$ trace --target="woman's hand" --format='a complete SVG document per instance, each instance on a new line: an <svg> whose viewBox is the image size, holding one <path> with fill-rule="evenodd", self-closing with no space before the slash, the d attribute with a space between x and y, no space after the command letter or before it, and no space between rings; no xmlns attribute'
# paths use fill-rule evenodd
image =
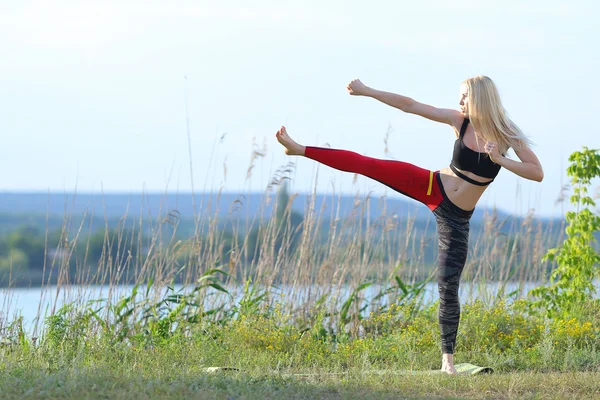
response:
<svg viewBox="0 0 600 400"><path fill-rule="evenodd" d="M354 79L347 85L347 89L350 95L361 96L367 95L369 88L365 85L358 79Z"/></svg>
<svg viewBox="0 0 600 400"><path fill-rule="evenodd" d="M499 164L503 156L499 152L497 144L494 142L486 142L485 146L484 147L484 151L488 154L490 158L494 163Z"/></svg>

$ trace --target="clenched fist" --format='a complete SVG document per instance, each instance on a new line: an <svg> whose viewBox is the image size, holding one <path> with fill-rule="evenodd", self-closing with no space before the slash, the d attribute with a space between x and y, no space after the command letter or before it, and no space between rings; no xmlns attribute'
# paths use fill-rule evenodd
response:
<svg viewBox="0 0 600 400"><path fill-rule="evenodd" d="M366 95L369 88L365 85L358 79L354 79L347 85L347 89L350 95L355 95L359 96L362 95Z"/></svg>
<svg viewBox="0 0 600 400"><path fill-rule="evenodd" d="M494 163L499 164L500 160L502 156L499 151L498 146L496 143L487 141L484 147L484 150L489 156Z"/></svg>

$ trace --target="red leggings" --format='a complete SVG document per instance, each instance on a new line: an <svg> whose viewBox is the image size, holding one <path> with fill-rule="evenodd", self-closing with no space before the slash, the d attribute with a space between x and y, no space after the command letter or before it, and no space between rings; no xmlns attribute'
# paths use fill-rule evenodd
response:
<svg viewBox="0 0 600 400"><path fill-rule="evenodd" d="M433 171L421 168L409 163L398 161L377 159L364 156L350 151L306 146L305 156L336 169L347 172L357 173L376 180L398 192L423 203L433 211L444 200L444 194L439 183L438 171Z"/></svg>

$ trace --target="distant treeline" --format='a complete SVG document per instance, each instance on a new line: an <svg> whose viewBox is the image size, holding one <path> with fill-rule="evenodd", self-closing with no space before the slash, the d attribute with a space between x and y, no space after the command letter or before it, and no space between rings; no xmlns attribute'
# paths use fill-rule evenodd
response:
<svg viewBox="0 0 600 400"><path fill-rule="evenodd" d="M237 261L250 267L258 262L261 250L272 244L260 243L269 220L244 223L226 221L210 224L187 219L153 221L141 223L137 220L109 219L104 221L72 216L67 220L58 216L23 215L19 216L0 215L0 285L34 286L57 279L53 271L68 258L69 281L83 284L81 271L86 270L88 276L93 276L99 263L109 261L114 264L124 263L128 257L127 269L140 264L154 245L154 251L163 251L179 241L177 249L181 252L181 265L189 262L193 241L216 241L219 264L228 265L233 248L239 252L244 243L243 255L236 255ZM315 230L315 252L319 250L317 245L326 243L332 229L344 237L340 243L357 242L357 235L364 235L368 225L371 242L365 238L360 246L366 256L385 262L401 259L405 262L431 267L435 264L437 249L435 226L431 220L398 220L394 240L383 246L372 245L388 227L381 221L356 220L349 224L347 220L334 221L324 219L319 221L319 229ZM490 252L493 241L500 241L501 257L506 258L513 254L512 261L516 264L522 263L521 254L527 254L530 241L525 236L543 235L540 239L553 245L558 242L563 228L555 221L497 221L483 220L471 225L471 258ZM294 253L303 231L304 216L293 212L285 217L286 228L278 229L278 237L272 238L275 254L283 245L286 252ZM274 217L284 220L281 209ZM122 281L126 281L132 274L123 273ZM486 237L491 229L494 237Z"/></svg>

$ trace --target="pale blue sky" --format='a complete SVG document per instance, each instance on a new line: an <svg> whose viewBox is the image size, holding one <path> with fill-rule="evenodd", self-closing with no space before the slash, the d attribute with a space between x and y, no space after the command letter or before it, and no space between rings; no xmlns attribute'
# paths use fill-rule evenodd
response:
<svg viewBox="0 0 600 400"><path fill-rule="evenodd" d="M348 96L345 87L350 80L357 77L370 86L407 95L435 106L457 108L460 81L472 75L486 74L496 81L510 116L531 138L546 173L543 183L525 181L504 169L479 203L522 214L532 207L539 216L557 215L562 209L554 203L566 178L567 155L584 145L600 149L600 136L594 119L600 108L600 63L598 15L600 8L594 1L372 1L220 1L0 1L0 129L3 149L0 164L3 172L0 191L78 191L88 193L154 191L191 189L185 115L185 94L187 85L195 189L264 191L276 169L288 162L273 135L282 123L300 143L350 149L374 157L384 157L384 137L390 125L389 156L434 170L449 165L454 137L452 128L401 112L370 99ZM393 191L372 180L358 179L322 166L316 185L320 193L368 193L396 196ZM292 182L292 191L309 192L315 185L316 162L299 160ZM247 181L253 140L268 150Z"/></svg>

